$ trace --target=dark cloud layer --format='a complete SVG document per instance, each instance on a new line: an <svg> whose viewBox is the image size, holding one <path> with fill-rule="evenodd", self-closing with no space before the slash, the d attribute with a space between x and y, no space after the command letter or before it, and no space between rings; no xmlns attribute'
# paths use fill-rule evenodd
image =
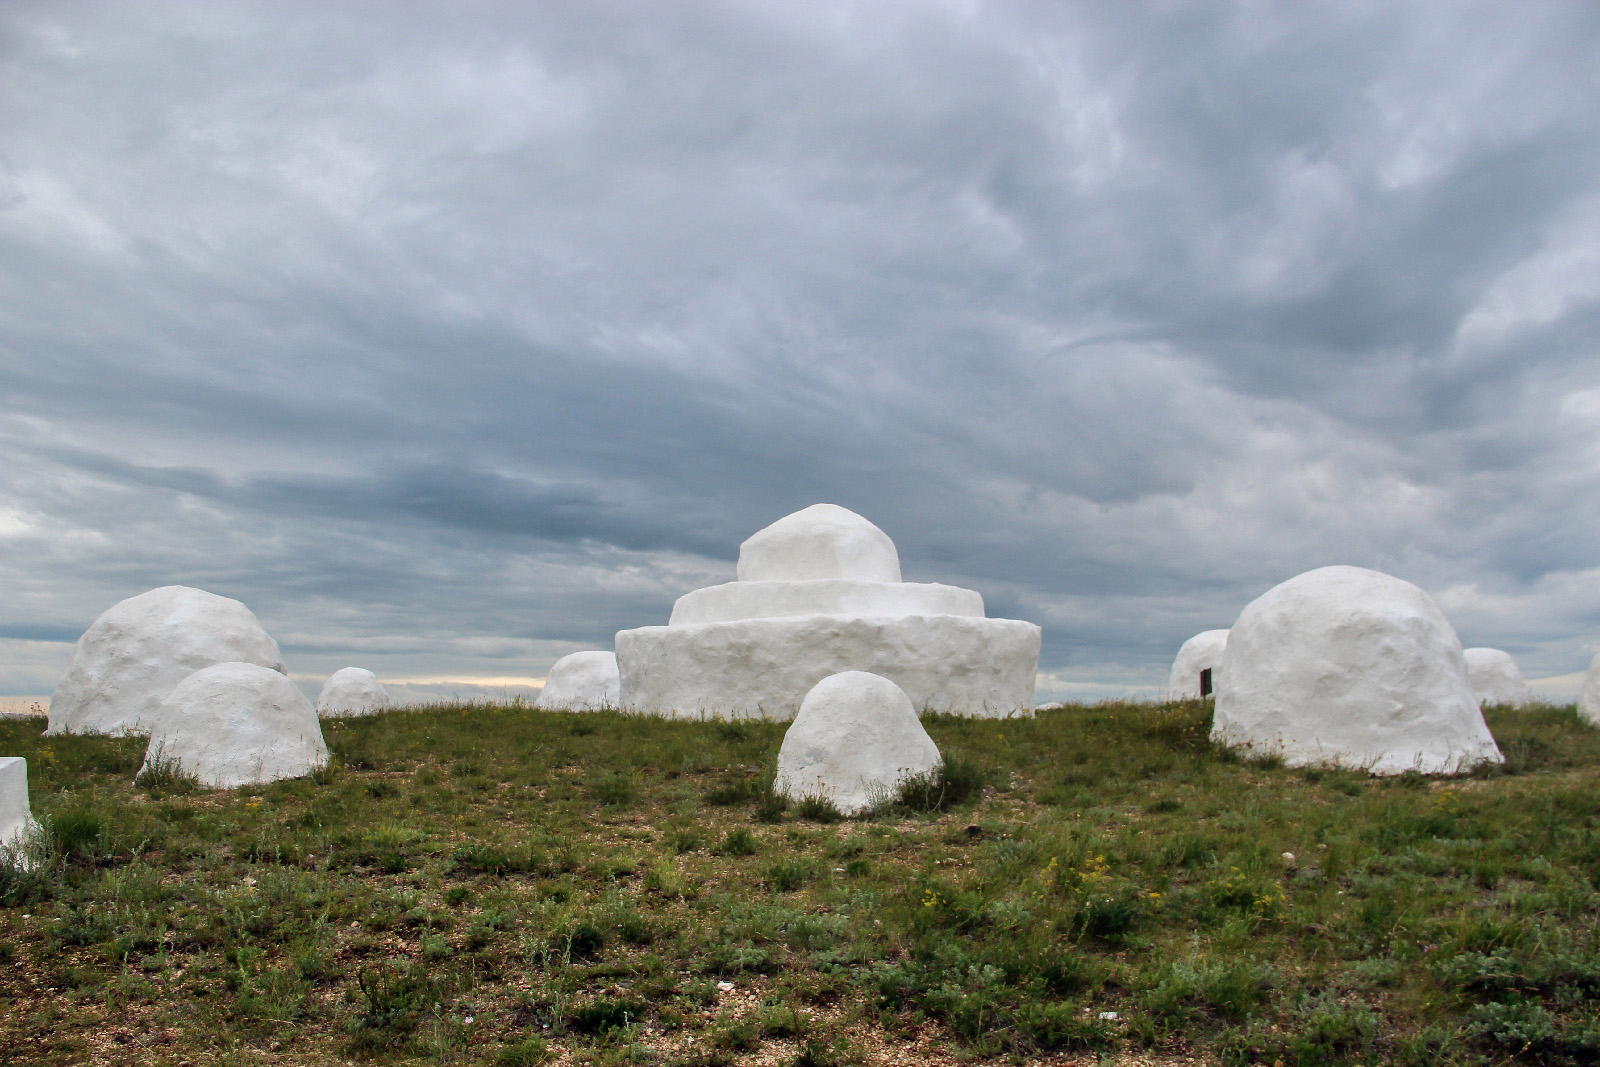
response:
<svg viewBox="0 0 1600 1067"><path fill-rule="evenodd" d="M360 660L398 678L522 678L624 626L662 621L679 592L730 576L737 542L787 511L824 499L861 510L897 539L908 577L979 587L993 611L1042 623L1049 692L1112 693L1159 685L1175 646L1294 572L1336 561L1382 567L1434 591L1469 643L1505 646L1543 677L1581 669L1600 634L1600 30L1592 4L1199 4L143 5L19 2L0 11L0 691L47 691L72 636L110 602L165 581L198 584L249 602L307 676Z"/></svg>

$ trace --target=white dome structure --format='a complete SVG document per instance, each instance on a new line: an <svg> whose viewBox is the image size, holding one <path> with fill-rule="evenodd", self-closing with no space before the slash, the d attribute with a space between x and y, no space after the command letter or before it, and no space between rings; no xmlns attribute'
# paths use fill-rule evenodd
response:
<svg viewBox="0 0 1600 1067"><path fill-rule="evenodd" d="M330 676L320 691L315 707L319 718L355 717L374 714L393 708L393 700L373 671L357 667L345 667Z"/></svg>
<svg viewBox="0 0 1600 1067"><path fill-rule="evenodd" d="M883 800L892 798L901 780L931 773L941 763L938 749L922 725L909 697L891 681L870 673L852 671L829 676L810 690L784 737L777 760L774 790L794 801L813 796L825 798L847 816L857 815Z"/></svg>
<svg viewBox="0 0 1600 1067"><path fill-rule="evenodd" d="M1419 587L1379 572L1347 565L1309 571L1278 585L1247 606L1230 631L1219 675L1212 739L1263 754L1277 753L1290 765L1338 764L1387 775L1405 772L1454 773L1482 762L1503 761L1469 686L1465 660L1455 632L1433 600Z"/></svg>
<svg viewBox="0 0 1600 1067"><path fill-rule="evenodd" d="M1533 702L1532 693L1513 657L1500 649L1477 647L1463 650L1467 666L1470 688L1481 706L1506 705L1521 708Z"/></svg>
<svg viewBox="0 0 1600 1067"><path fill-rule="evenodd" d="M284 669L279 648L249 609L239 602L188 586L166 586L123 600L100 615L81 636L50 703L47 734L148 734L162 699L183 679L196 671L223 662L251 662L282 673Z"/></svg>
<svg viewBox="0 0 1600 1067"><path fill-rule="evenodd" d="M31 812L27 780L27 760L22 757L0 757L0 857L27 862L27 848L30 838L36 827Z"/></svg>
<svg viewBox="0 0 1600 1067"><path fill-rule="evenodd" d="M1228 629L1215 629L1202 632L1188 639L1180 648L1169 673L1166 695L1169 700L1196 699L1213 695L1229 633Z"/></svg>
<svg viewBox="0 0 1600 1067"><path fill-rule="evenodd" d="M544 687L534 706L542 710L586 710L615 709L620 706L620 679L616 655L606 651L581 651L564 656L553 665L547 675Z"/></svg>
<svg viewBox="0 0 1600 1067"><path fill-rule="evenodd" d="M899 686L917 708L971 716L1003 716L1031 708L1040 646L1041 628L1029 622L986 618L980 593L943 585L901 582L898 555L887 535L862 517L836 505L818 504L788 516L753 535L741 545L736 581L693 591L678 599L667 625L620 631L615 639L623 705L628 709L667 716L792 719L809 691L826 677L855 670L881 675Z"/></svg>
<svg viewBox="0 0 1600 1067"><path fill-rule="evenodd" d="M213 788L229 788L303 776L328 762L328 753L314 706L286 676L253 663L232 662L210 666L187 677L164 699L146 751L145 768L159 761L170 763L175 770Z"/></svg>
<svg viewBox="0 0 1600 1067"><path fill-rule="evenodd" d="M1600 654L1597 654L1591 662L1584 682L1580 690L1578 705L1578 714L1592 725L1600 726Z"/></svg>

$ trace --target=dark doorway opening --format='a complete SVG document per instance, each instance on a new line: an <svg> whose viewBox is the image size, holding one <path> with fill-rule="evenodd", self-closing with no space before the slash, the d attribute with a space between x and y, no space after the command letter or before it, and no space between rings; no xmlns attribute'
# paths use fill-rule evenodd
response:
<svg viewBox="0 0 1600 1067"><path fill-rule="evenodd" d="M1207 668L1200 671L1200 694L1202 698L1207 697L1212 695L1213 691L1212 668Z"/></svg>

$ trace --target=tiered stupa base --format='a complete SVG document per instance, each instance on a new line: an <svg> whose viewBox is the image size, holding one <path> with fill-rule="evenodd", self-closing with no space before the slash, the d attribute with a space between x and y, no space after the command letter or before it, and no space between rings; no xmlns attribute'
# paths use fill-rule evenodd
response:
<svg viewBox="0 0 1600 1067"><path fill-rule="evenodd" d="M904 690L918 711L934 711L974 717L1002 717L1031 712L1041 637L1040 627L1024 621L943 614L893 617L795 616L647 627L618 632L615 640L624 703L631 710L680 718L738 718L793 719L807 693L824 678L847 671L865 671L890 679Z"/></svg>

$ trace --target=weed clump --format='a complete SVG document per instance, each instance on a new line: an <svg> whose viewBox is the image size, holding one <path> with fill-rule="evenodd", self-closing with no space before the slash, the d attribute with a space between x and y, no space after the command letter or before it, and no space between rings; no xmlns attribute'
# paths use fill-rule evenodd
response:
<svg viewBox="0 0 1600 1067"><path fill-rule="evenodd" d="M946 811L966 804L978 798L989 783L989 774L976 762L951 752L929 773L905 777L900 781L888 803L880 806L878 810L920 813L934 813Z"/></svg>

